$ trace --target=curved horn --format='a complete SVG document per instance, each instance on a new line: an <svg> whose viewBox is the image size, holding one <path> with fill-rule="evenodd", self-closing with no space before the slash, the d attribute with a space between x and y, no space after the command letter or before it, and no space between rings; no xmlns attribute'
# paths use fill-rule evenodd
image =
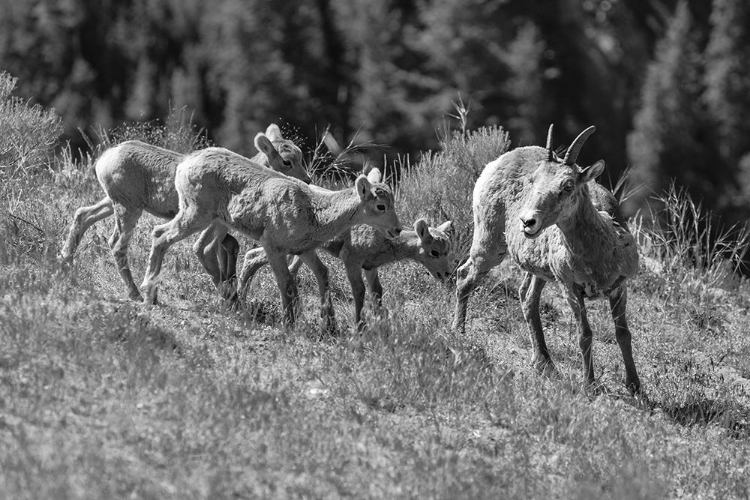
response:
<svg viewBox="0 0 750 500"><path fill-rule="evenodd" d="M553 159L552 141L553 133L553 124L551 124L548 131L546 147L548 155L547 160L548 161L552 161Z"/></svg>
<svg viewBox="0 0 750 500"><path fill-rule="evenodd" d="M568 149L564 158L564 164L569 165L575 164L578 155L583 145L586 140L595 130L595 126L590 126L579 134L574 140Z"/></svg>

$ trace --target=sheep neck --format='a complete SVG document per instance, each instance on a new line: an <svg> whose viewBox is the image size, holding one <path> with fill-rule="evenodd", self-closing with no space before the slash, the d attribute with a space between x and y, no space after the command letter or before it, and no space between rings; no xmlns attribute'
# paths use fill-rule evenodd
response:
<svg viewBox="0 0 750 500"><path fill-rule="evenodd" d="M317 225L321 232L321 236L327 236L327 239L331 239L340 233L345 229L351 227L359 222L360 206L361 202L359 197L353 189L347 189L340 191L333 191L329 193L317 193L315 204L315 217Z"/></svg>
<svg viewBox="0 0 750 500"><path fill-rule="evenodd" d="M401 258L407 258L416 259L420 251L420 241L416 231L404 230L395 238L390 241L394 249L394 254Z"/></svg>
<svg viewBox="0 0 750 500"><path fill-rule="evenodd" d="M591 254L592 246L598 241L609 241L606 239L597 238L595 235L606 233L609 229L606 223L599 214L593 205L588 190L584 189L580 194L581 198L578 203L576 209L570 217L558 221L557 225L562 234L564 243L569 250L573 253L580 256L586 256Z"/></svg>
<svg viewBox="0 0 750 500"><path fill-rule="evenodd" d="M404 230L399 235L392 239L386 240L383 236L378 237L384 242L373 252L375 259L381 264L380 265L397 261L408 258L416 260L420 251L420 241L415 231Z"/></svg>

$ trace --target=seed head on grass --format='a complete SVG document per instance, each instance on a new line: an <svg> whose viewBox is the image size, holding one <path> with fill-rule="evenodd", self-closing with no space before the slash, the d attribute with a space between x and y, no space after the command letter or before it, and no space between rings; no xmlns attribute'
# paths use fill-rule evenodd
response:
<svg viewBox="0 0 750 500"><path fill-rule="evenodd" d="M695 202L683 187L679 187L672 183L667 191L658 197L655 204L660 209L652 209L647 219L650 223L644 222L642 217L637 219L636 228L642 251L649 262L655 263L652 267L666 282L666 290L681 294L690 293L699 301L706 296L705 292L709 289L732 288L742 272L746 270L746 258L750 243L750 230L746 224L735 224L727 228L710 212L704 210L701 202Z"/></svg>

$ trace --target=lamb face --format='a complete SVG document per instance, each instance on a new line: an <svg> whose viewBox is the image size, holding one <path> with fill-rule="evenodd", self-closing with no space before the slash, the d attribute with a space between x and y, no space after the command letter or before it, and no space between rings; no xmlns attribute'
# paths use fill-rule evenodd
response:
<svg viewBox="0 0 750 500"><path fill-rule="evenodd" d="M448 221L444 223L436 228L431 228L423 218L415 222L414 229L419 239L419 248L415 259L425 267L435 279L442 281L447 280L452 274L453 266L450 259L451 251L451 245L450 234L453 229L452 222Z"/></svg>
<svg viewBox="0 0 750 500"><path fill-rule="evenodd" d="M293 141L284 138L279 128L276 124L270 124L264 133L257 134L255 140L255 145L259 152L252 160L270 168L285 175L299 179L306 183L310 183L311 179L306 169L303 154L299 147L295 145Z"/></svg>

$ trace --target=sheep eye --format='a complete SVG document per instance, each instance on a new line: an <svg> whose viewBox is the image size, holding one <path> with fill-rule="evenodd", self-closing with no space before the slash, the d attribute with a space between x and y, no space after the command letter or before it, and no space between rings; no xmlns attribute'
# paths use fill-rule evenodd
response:
<svg viewBox="0 0 750 500"><path fill-rule="evenodd" d="M291 166L291 162L288 160L283 160L283 164L287 167Z"/></svg>
<svg viewBox="0 0 750 500"><path fill-rule="evenodd" d="M434 250L433 249L430 253L432 257L436 257L436 258L440 256L440 253L438 251Z"/></svg>
<svg viewBox="0 0 750 500"><path fill-rule="evenodd" d="M563 187L563 189L564 191L569 193L570 192L573 190L574 186L572 182L566 182Z"/></svg>
<svg viewBox="0 0 750 500"><path fill-rule="evenodd" d="M376 208L380 211L385 211L386 208L384 204L378 204Z"/></svg>

